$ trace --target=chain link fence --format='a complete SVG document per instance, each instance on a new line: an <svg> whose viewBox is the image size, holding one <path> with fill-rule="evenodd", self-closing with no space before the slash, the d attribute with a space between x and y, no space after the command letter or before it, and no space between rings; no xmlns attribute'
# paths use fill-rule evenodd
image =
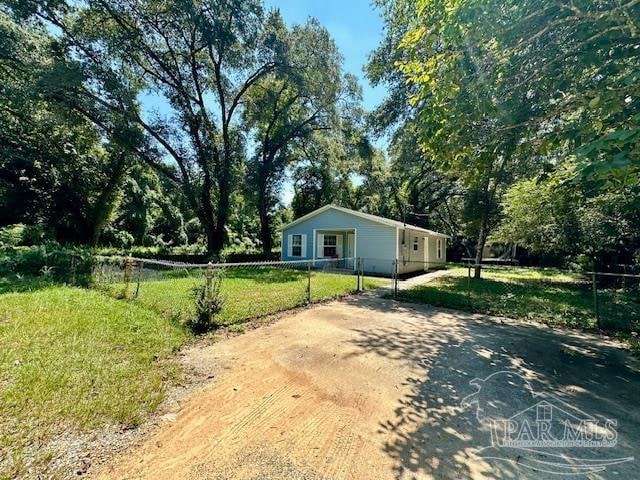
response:
<svg viewBox="0 0 640 480"><path fill-rule="evenodd" d="M399 275L394 275L394 293L396 297L413 299L440 306L523 319L540 320L554 324L584 328L595 328L606 331L637 335L640 331L640 275L620 273L590 272L578 272L549 268L534 268L509 265L480 264L481 278L475 278L476 265L469 262L466 266L449 264L442 277L428 283L411 285L411 281L402 282Z"/></svg>
<svg viewBox="0 0 640 480"><path fill-rule="evenodd" d="M363 275L363 260L356 258L324 259L313 260L198 264L127 257L97 257L93 275L94 285L114 297L132 301L181 322L187 322L197 315L197 296L203 295L207 298L220 295L221 310L215 316L215 325L225 326L307 304L386 285L389 280Z"/></svg>

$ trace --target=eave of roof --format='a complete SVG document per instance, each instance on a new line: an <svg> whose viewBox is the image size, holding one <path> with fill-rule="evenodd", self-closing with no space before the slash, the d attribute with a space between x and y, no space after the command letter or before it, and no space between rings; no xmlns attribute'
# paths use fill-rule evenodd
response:
<svg viewBox="0 0 640 480"><path fill-rule="evenodd" d="M328 204L305 215L280 228L281 231L291 227L328 210L332 209L363 218L381 224L393 227L413 230L427 233L434 236L439 236L445 238L451 238L448 235L437 232L413 225L404 223L399 221L393 220L378 216L330 204Z"/></svg>

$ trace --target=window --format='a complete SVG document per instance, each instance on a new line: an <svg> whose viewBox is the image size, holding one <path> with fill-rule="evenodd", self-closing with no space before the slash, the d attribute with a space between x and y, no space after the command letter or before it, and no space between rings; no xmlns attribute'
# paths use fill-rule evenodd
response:
<svg viewBox="0 0 640 480"><path fill-rule="evenodd" d="M324 235L323 252L323 257L337 257L337 239L336 235Z"/></svg>
<svg viewBox="0 0 640 480"><path fill-rule="evenodd" d="M419 239L418 237L414 237L413 240L413 251L418 251L419 249Z"/></svg>
<svg viewBox="0 0 640 480"><path fill-rule="evenodd" d="M442 258L442 241L441 239L437 239L437 258L440 259Z"/></svg>
<svg viewBox="0 0 640 480"><path fill-rule="evenodd" d="M295 257L301 257L302 255L302 235L300 234L295 234L291 236L292 241L291 254L291 255Z"/></svg>

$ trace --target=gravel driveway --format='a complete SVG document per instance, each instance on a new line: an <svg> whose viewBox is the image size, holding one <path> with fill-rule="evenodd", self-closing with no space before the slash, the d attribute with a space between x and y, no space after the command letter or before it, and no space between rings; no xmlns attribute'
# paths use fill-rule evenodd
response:
<svg viewBox="0 0 640 480"><path fill-rule="evenodd" d="M491 450L491 430L483 420L497 413L509 417L543 398L563 405L562 411L586 412L594 418L617 419L617 446L608 448L567 448L561 453L570 459L567 468L577 468L576 459L586 459L594 465L612 462L605 470L591 467L586 478L638 478L640 474L640 371L637 362L616 344L597 337L448 310L398 303L369 294L313 307L285 317L274 324L206 348L201 361L219 364L221 373L183 405L179 412L128 452L95 473L98 478L191 479L417 479L438 478L463 479L563 478L530 465L547 466L554 455L534 450L529 459L518 449ZM533 392L546 392L550 396L531 396ZM470 381L490 377L484 384ZM481 384L484 395L476 395Z"/></svg>

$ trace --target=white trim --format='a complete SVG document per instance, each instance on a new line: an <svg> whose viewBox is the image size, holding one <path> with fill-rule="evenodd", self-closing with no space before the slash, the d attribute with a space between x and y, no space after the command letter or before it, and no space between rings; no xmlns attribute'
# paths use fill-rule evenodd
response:
<svg viewBox="0 0 640 480"><path fill-rule="evenodd" d="M401 222L374 215L361 212L334 205L328 204L295 220L280 228L284 230L326 211L332 209L348 214L363 218L373 222L398 228L401 224L405 229L410 229L428 233L431 235L449 238L449 236L444 234Z"/></svg>
<svg viewBox="0 0 640 480"><path fill-rule="evenodd" d="M317 233L317 229L313 229L313 257L312 257L315 262L316 258L316 240L317 236L316 231Z"/></svg>

